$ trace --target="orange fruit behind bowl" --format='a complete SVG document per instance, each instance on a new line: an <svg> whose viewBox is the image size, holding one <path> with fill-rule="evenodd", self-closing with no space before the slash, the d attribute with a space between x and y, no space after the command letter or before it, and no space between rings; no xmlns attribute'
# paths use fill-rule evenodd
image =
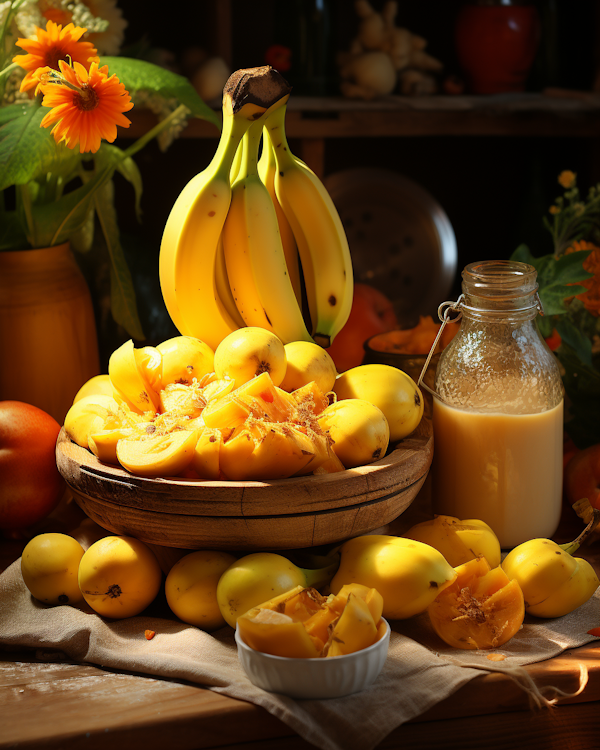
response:
<svg viewBox="0 0 600 750"><path fill-rule="evenodd" d="M440 328L441 323L435 323L431 316L420 316L418 325L410 329L392 330L375 335L369 342L370 349L380 352L420 355L425 355L429 353ZM448 323L445 327L440 340L436 348L437 353L448 345L458 330L459 325L455 323Z"/></svg>
<svg viewBox="0 0 600 750"><path fill-rule="evenodd" d="M345 325L337 335L327 351L334 361L338 374L361 364L365 353L363 346L364 342L373 335L394 329L398 324L397 318L392 303L382 292L366 284L356 283L354 287L353 303L349 317Z"/></svg>

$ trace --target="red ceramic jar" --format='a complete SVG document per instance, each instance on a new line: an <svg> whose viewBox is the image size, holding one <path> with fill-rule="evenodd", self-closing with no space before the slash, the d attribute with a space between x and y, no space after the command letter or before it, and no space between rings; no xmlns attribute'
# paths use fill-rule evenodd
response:
<svg viewBox="0 0 600 750"><path fill-rule="evenodd" d="M459 63L464 73L469 91L476 94L491 94L524 90L527 77L534 60L540 37L540 21L537 9L534 5L506 2L491 2L485 2L463 6L458 14L455 27L455 44Z"/></svg>

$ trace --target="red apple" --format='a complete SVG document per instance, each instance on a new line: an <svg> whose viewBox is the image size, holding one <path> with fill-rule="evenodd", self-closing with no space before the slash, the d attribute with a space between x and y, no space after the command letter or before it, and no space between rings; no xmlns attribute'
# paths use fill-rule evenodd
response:
<svg viewBox="0 0 600 750"><path fill-rule="evenodd" d="M600 509L600 444L596 444L579 451L575 452L566 465L564 471L564 494L568 502L572 504L583 498L587 498L593 507Z"/></svg>
<svg viewBox="0 0 600 750"><path fill-rule="evenodd" d="M354 287L353 303L349 317L345 325L337 335L331 345L327 350L334 362L338 371L341 372L361 364L365 353L363 345L368 338L378 333L382 333L392 329L399 324L391 301L380 291L366 284L356 283Z"/></svg>
<svg viewBox="0 0 600 750"><path fill-rule="evenodd" d="M46 517L57 506L66 486L56 466L55 448L60 426L56 420L38 407L20 401L0 401L0 529L11 530L27 528Z"/></svg>

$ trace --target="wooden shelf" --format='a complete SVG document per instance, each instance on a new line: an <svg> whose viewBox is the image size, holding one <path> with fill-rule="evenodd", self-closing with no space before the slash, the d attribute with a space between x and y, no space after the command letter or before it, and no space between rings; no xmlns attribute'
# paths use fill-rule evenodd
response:
<svg viewBox="0 0 600 750"><path fill-rule="evenodd" d="M600 133L600 93L554 90L548 90L542 93L532 93L478 96L450 96L438 95L418 97L390 96L371 102L349 100L342 97L292 97L288 105L286 128L288 138L301 141L297 154L322 178L324 173L326 139L363 138L479 137L582 138L598 139ZM141 109L130 112L131 128L121 131L122 137L136 139L156 123L156 117L151 111ZM181 138L217 139L220 133L214 125L199 119L192 119L181 134Z"/></svg>
<svg viewBox="0 0 600 750"><path fill-rule="evenodd" d="M445 96L441 95L417 97L390 96L373 102L354 101L342 98L294 97L289 101L286 128L289 138L313 139L371 137L474 136L561 137L585 137L596 138L600 133L600 93L550 90L543 93L533 93L484 96ZM155 117L149 110L135 110L129 115L133 124L122 136L137 137L146 131L155 121ZM218 132L214 126L202 120L194 119L189 122L181 137L188 138L217 138Z"/></svg>

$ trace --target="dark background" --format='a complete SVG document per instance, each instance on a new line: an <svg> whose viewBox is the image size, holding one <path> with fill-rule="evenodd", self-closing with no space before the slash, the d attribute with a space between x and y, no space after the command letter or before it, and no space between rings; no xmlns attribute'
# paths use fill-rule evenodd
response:
<svg viewBox="0 0 600 750"><path fill-rule="evenodd" d="M588 138L444 137L343 138L327 140L325 154L325 175L353 167L387 167L419 183L440 203L453 225L458 247L458 271L452 293L459 294L459 273L468 261L507 257L524 241L536 256L551 252L549 233L542 227L542 218L561 190L556 177L565 168L576 172L582 192L597 181L597 140ZM143 176L142 225L134 221L132 188L117 176L117 202L123 244L134 278L146 344L154 345L176 333L163 306L158 280L158 254L162 233L169 211L186 182L207 166L215 150L216 140L180 138L164 154L153 141L135 157ZM589 92L594 84L598 3L593 0L540 0L538 5L542 22L542 42L526 88L537 92L550 85ZM190 47L199 47L214 55L224 43L216 32L216 0L179 0L170 10L153 13L137 0L121 0L119 4L128 23L123 53L166 61L175 68L181 66ZM301 0L256 0L251 3L231 0L230 69L263 65L266 48L275 43L294 44L295 14L314 3ZM407 0L399 2L396 23L428 39L427 51L444 62L444 74L459 73L453 43L453 25L460 3L454 0ZM110 353L130 336L114 324L107 311L108 270L88 259L83 261L96 301L104 371ZM338 0L328 3L327 47L332 52L347 48L357 29L353 2ZM332 62L331 94L338 91ZM372 1L373 6L380 9L382 2Z"/></svg>

